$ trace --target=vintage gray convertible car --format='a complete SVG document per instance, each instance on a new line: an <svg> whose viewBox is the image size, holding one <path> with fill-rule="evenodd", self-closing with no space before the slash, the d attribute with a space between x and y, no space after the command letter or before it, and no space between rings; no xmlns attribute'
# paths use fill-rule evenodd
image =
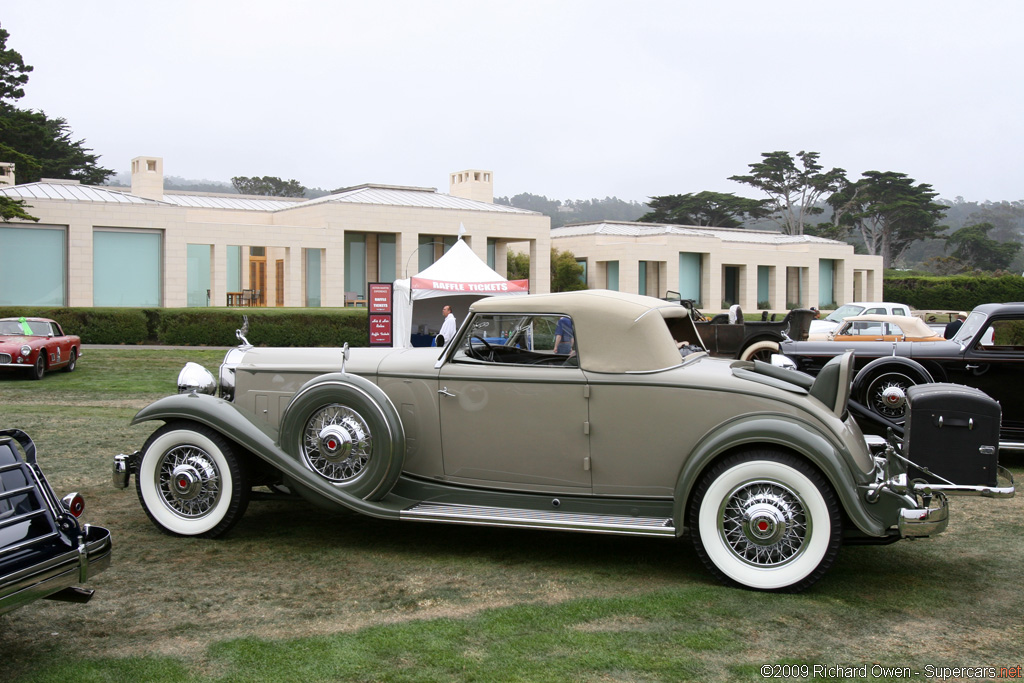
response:
<svg viewBox="0 0 1024 683"><path fill-rule="evenodd" d="M969 463L959 482L911 480L906 473L916 434L935 429L930 419L917 420L904 437L871 449L846 408L853 368L850 354L838 357L814 378L765 363L711 358L703 349L686 307L652 298L599 290L572 293L483 299L474 304L455 339L443 349L287 349L240 347L229 352L220 370L219 398L212 373L190 363L179 377L179 393L142 409L133 421L164 420L138 453L114 457L114 485L127 488L133 473L140 502L156 526L173 535L214 537L223 534L242 518L254 486L298 494L324 507L347 508L378 518L678 538L688 530L700 558L719 579L753 589L796 591L810 585L830 567L842 542L879 543L938 534L948 525L947 493L1013 496L1012 477L994 463L997 454L986 433L959 428L960 441L917 465L940 474L948 464ZM575 342L569 353L555 354L554 333L564 328L571 319ZM930 394L928 405L954 408L959 400L940 389Z"/></svg>

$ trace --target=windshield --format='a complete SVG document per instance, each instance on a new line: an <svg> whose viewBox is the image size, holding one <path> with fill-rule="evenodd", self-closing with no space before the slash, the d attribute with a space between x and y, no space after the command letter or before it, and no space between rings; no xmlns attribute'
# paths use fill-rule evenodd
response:
<svg viewBox="0 0 1024 683"><path fill-rule="evenodd" d="M979 312L972 312L961 327L954 335L953 340L965 343L972 339L982 327L986 320L986 316Z"/></svg>
<svg viewBox="0 0 1024 683"><path fill-rule="evenodd" d="M840 307L828 315L825 320L838 323L843 321L847 317L858 315L864 311L865 307L861 306L853 305L848 304Z"/></svg>
<svg viewBox="0 0 1024 683"><path fill-rule="evenodd" d="M22 322L14 320L0 321L0 335L11 336L46 336L50 334L50 327L49 323L38 321L28 321Z"/></svg>

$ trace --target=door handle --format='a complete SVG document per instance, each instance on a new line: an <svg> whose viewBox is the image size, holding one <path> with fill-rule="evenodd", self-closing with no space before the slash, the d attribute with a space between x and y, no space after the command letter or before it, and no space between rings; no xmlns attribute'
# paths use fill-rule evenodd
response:
<svg viewBox="0 0 1024 683"><path fill-rule="evenodd" d="M438 393L438 394L450 397L455 397L455 394L452 393L448 391L448 390L446 386L436 392Z"/></svg>

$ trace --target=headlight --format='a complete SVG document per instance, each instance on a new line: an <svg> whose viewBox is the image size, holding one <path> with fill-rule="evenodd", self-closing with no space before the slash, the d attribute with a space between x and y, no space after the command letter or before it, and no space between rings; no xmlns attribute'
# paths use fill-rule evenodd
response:
<svg viewBox="0 0 1024 683"><path fill-rule="evenodd" d="M20 350L21 354L21 355L26 357L30 355L31 351L31 347L28 345L23 345Z"/></svg>
<svg viewBox="0 0 1024 683"><path fill-rule="evenodd" d="M178 393L189 393L193 391L203 394L214 395L216 388L216 381L212 373L202 366L193 362L188 362L179 373L177 381L178 387Z"/></svg>
<svg viewBox="0 0 1024 683"><path fill-rule="evenodd" d="M233 348L228 351L219 369L220 389L220 396L227 400L232 401L234 397L235 385L235 368L239 365L244 354L245 350L241 348Z"/></svg>

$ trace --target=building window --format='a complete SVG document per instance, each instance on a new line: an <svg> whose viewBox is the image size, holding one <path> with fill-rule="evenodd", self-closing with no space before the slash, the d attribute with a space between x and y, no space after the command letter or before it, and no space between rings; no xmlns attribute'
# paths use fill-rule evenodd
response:
<svg viewBox="0 0 1024 683"><path fill-rule="evenodd" d="M587 277L587 267L588 263L586 258L577 258L576 262L582 269L581 273L580 280L585 286L588 282Z"/></svg>
<svg viewBox="0 0 1024 683"><path fill-rule="evenodd" d="M227 246L226 271L226 282L227 290L233 292L240 292L242 288L242 246Z"/></svg>
<svg viewBox="0 0 1024 683"><path fill-rule="evenodd" d="M772 293L771 280L773 268L770 266L757 266L757 307L763 309L767 309L772 307Z"/></svg>
<svg viewBox="0 0 1024 683"><path fill-rule="evenodd" d="M618 291L619 287L619 261L608 261L606 267L606 288L613 291Z"/></svg>
<svg viewBox="0 0 1024 683"><path fill-rule="evenodd" d="M836 261L829 259L819 259L819 272L818 303L819 307L832 308L837 304L835 296L835 281Z"/></svg>
<svg viewBox="0 0 1024 683"><path fill-rule="evenodd" d="M679 278L678 287L680 298L692 300L699 306L703 306L701 285L702 279L702 253L679 252Z"/></svg>
<svg viewBox="0 0 1024 683"><path fill-rule="evenodd" d="M419 235L418 257L419 271L423 271L435 262L438 258L449 250L457 242L458 236L449 236Z"/></svg>
<svg viewBox="0 0 1024 683"><path fill-rule="evenodd" d="M344 239L345 260L344 265L344 287L347 299L352 292L357 296L351 298L366 299L366 235L359 233L346 233Z"/></svg>
<svg viewBox="0 0 1024 683"><path fill-rule="evenodd" d="M397 257L396 246L396 234L379 234L378 239L378 281L381 282L393 283L397 277L396 273L397 269L396 261Z"/></svg>
<svg viewBox="0 0 1024 683"><path fill-rule="evenodd" d="M211 246L202 244L187 244L187 307L205 307L210 305L210 295L211 279L210 260Z"/></svg>
<svg viewBox="0 0 1024 683"><path fill-rule="evenodd" d="M735 266L725 265L723 268L723 288L724 296L722 304L722 308L727 308L732 305L740 303L740 266Z"/></svg>
<svg viewBox="0 0 1024 683"><path fill-rule="evenodd" d="M306 262L305 266L306 276L306 289L305 306L310 307L321 307L321 251L318 249L305 249Z"/></svg>
<svg viewBox="0 0 1024 683"><path fill-rule="evenodd" d="M118 307L139 306L160 306L162 300L161 291L162 269L162 234L157 231L136 231L96 230L93 235L93 305Z"/></svg>
<svg viewBox="0 0 1024 683"><path fill-rule="evenodd" d="M65 228L22 228L0 227L0 252L3 256L3 263L0 269L0 305L17 306L66 306L66 267Z"/></svg>

